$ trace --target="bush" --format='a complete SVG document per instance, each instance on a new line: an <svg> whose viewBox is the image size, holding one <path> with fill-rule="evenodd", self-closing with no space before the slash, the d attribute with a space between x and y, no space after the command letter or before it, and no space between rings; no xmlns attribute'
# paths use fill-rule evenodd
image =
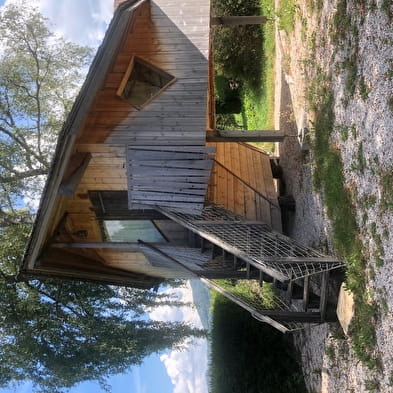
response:
<svg viewBox="0 0 393 393"><path fill-rule="evenodd" d="M223 75L227 78L248 83L256 88L260 88L260 81L263 37L261 26L257 25L249 25L247 26L233 26L229 27L217 26L213 29L213 42L215 67L216 73ZM233 0L217 0L212 2L214 16L242 15L259 15L261 12L259 0L245 0L241 1Z"/></svg>

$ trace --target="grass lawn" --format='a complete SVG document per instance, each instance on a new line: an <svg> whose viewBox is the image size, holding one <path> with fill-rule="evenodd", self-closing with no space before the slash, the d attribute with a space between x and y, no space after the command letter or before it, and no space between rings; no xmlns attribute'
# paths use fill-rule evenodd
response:
<svg viewBox="0 0 393 393"><path fill-rule="evenodd" d="M274 68L275 62L275 33L274 22L272 21L261 26L263 39L262 46L262 63L260 69L260 75L261 85L256 88L251 83L246 83L242 88L241 94L242 100L242 113L239 115L235 115L236 120L246 129L253 130L274 129L274 105L275 83L275 72ZM261 14L274 19L274 0L260 0L261 10ZM274 151L274 143L252 143L255 145L267 151Z"/></svg>
<svg viewBox="0 0 393 393"><path fill-rule="evenodd" d="M261 82L260 86L254 86L251 81L246 81L242 87L242 113L236 116L239 123L243 124L244 128L252 130L259 129L274 129L274 93L275 73L274 69L275 57L275 42L274 21L265 23L261 26L263 39L262 44L262 57L262 61L259 78ZM261 14L274 19L274 0L261 0Z"/></svg>

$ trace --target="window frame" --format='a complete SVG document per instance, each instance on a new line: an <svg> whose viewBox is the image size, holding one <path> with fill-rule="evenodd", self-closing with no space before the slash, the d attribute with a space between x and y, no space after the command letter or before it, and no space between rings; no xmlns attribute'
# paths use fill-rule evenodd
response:
<svg viewBox="0 0 393 393"><path fill-rule="evenodd" d="M168 220L168 218L154 209L138 209L128 210L128 195L127 191L121 190L89 190L88 192L89 198L94 210L98 224L100 228L101 234L104 240L108 241L107 235L104 222L107 221L149 221L161 235L166 243L170 242L167 235L161 230L155 221L158 220ZM116 206L115 210L111 209L112 204Z"/></svg>
<svg viewBox="0 0 393 393"><path fill-rule="evenodd" d="M162 240L159 241L155 240L154 241L143 239L142 240L149 243L160 244L164 244L169 242L167 237L161 230L157 225L154 220L144 219L137 219L115 220L106 220L100 220L100 226L102 233L104 241L108 242L123 243L135 243L137 240L132 240L126 241L116 240L110 235L109 230L106 223L111 222L134 222L136 221L142 223L142 222L151 224L151 229L155 231L159 236Z"/></svg>
<svg viewBox="0 0 393 393"><path fill-rule="evenodd" d="M160 95L170 86L178 80L171 74L163 70L151 63L138 56L133 55L128 66L126 71L118 88L116 94L118 96L129 104L136 109L139 110L143 109L145 107ZM158 92L154 94L141 105L130 102L130 100L124 96L124 92L128 82L131 76L136 62L144 66L165 77L171 78L169 82L164 85Z"/></svg>

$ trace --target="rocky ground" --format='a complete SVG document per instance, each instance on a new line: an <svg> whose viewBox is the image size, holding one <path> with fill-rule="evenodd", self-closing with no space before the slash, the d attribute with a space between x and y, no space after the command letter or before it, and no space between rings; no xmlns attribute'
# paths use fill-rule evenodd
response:
<svg viewBox="0 0 393 393"><path fill-rule="evenodd" d="M285 193L294 195L296 202L296 212L289 217L287 230L291 236L309 245L324 249L331 254L335 252L331 244L331 227L323 206L323 197L314 190L312 183L313 153L302 151L296 136L299 130L306 126L312 130L313 115L307 98L307 91L311 83L322 73L330 75L334 94L335 127L331 134L331 142L342 155L346 186L351 190L361 239L368 264L365 273L368 279L368 290L376 308L375 326L377 342L375 353L378 360L377 367L370 370L355 357L351 347L351 338L344 336L338 324L327 324L307 329L295 335L295 342L300 351L303 368L309 392L393 392L393 184L393 5L387 0L346 2L333 0L316 2L301 0L297 2L295 27L293 31L277 30L277 72L276 125L290 135L279 148L280 162L284 170ZM349 16L340 28L338 16Z"/></svg>

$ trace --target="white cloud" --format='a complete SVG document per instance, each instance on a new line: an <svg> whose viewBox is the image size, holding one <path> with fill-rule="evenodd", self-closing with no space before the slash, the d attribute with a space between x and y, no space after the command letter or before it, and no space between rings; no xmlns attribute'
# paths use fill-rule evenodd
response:
<svg viewBox="0 0 393 393"><path fill-rule="evenodd" d="M206 376L208 369L208 345L207 340L198 338L187 344L185 349L181 351L174 350L167 354L161 355L160 359L164 364L171 381L174 385L173 393L207 393L208 389ZM196 327L202 328L202 325L199 316L195 307L185 307L175 308L167 306L156 308L151 314L150 312L150 318L155 320L172 321L182 321L190 323ZM176 294L183 302L193 302L192 292L190 286L183 288L168 289L166 293Z"/></svg>
<svg viewBox="0 0 393 393"><path fill-rule="evenodd" d="M78 0L29 0L28 4L37 7L43 15L49 19L53 27L52 30L69 40L78 44L96 47L101 41L105 33L107 26L111 19L113 14L113 0L86 0L82 1ZM22 0L7 0L5 4L14 3L18 3L27 4Z"/></svg>
<svg viewBox="0 0 393 393"><path fill-rule="evenodd" d="M207 349L207 341L202 339L198 339L194 341L193 345L188 347L185 351L172 351L169 355L165 354L160 357L160 359L164 364L174 386L173 393L203 393L208 391L206 376L208 370Z"/></svg>

